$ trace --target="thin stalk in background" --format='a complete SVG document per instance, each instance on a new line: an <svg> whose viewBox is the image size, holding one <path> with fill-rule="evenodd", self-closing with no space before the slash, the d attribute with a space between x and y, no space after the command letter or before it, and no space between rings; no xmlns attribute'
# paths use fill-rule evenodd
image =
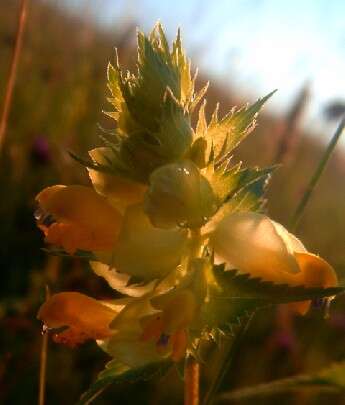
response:
<svg viewBox="0 0 345 405"><path fill-rule="evenodd" d="M210 405L212 404L219 389L225 377L229 370L234 357L236 354L247 331L254 314L251 314L248 319L244 320L239 330L235 335L233 339L229 340L224 344L223 357L224 361L220 361L218 369L215 376L211 382L209 389L206 395L204 400L203 405Z"/></svg>
<svg viewBox="0 0 345 405"><path fill-rule="evenodd" d="M39 390L38 405L44 405L45 403L46 380L47 357L48 351L48 335L49 334L44 331L43 330L42 343L40 361L40 371L39 386ZM48 286L46 286L46 300L48 300L50 296L50 291Z"/></svg>
<svg viewBox="0 0 345 405"><path fill-rule="evenodd" d="M296 148L300 137L300 127L309 101L310 93L309 83L306 83L297 95L295 100L291 107L287 117L283 121L281 125L281 129L279 132L279 141L275 152L275 156L273 160L274 164L288 163L294 157Z"/></svg>
<svg viewBox="0 0 345 405"><path fill-rule="evenodd" d="M199 391L200 369L200 364L192 357L186 358L184 377L185 381L184 386L184 405L199 405Z"/></svg>
<svg viewBox="0 0 345 405"><path fill-rule="evenodd" d="M345 125L345 116L341 121L328 146L314 173L296 210L293 216L290 224L290 228L292 231L296 231L300 220L306 206L309 201L312 194L325 168L340 137L344 129Z"/></svg>
<svg viewBox="0 0 345 405"><path fill-rule="evenodd" d="M26 20L27 18L28 0L21 0L19 12L18 23L15 41L15 44L12 57L9 73L7 81L4 99L2 112L0 122L0 154L2 151L5 140L8 119L12 101L13 91L15 83L18 64L19 58L21 52L23 36Z"/></svg>

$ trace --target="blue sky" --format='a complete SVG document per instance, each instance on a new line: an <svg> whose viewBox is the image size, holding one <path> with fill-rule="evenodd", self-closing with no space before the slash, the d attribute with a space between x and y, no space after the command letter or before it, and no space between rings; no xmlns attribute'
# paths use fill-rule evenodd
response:
<svg viewBox="0 0 345 405"><path fill-rule="evenodd" d="M270 108L278 112L286 110L297 92L307 80L311 85L312 99L309 110L307 124L317 126L322 130L327 128L320 118L322 108L332 99L345 99L345 0L217 0L211 1L197 0L65 0L71 5L86 4L98 18L114 27L118 26L131 19L135 20L143 30L148 31L159 18L167 30L169 38L173 38L178 26L182 28L184 43L188 52L203 70L220 77L226 82L238 89L250 99L262 96L272 89L278 88L279 92L275 96Z"/></svg>

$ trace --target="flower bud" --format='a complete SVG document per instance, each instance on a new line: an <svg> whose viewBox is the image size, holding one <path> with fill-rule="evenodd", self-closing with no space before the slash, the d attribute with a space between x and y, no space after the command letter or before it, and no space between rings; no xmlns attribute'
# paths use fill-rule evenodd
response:
<svg viewBox="0 0 345 405"><path fill-rule="evenodd" d="M145 209L153 225L157 227L166 228L177 226L196 228L200 227L207 222L210 217L214 214L217 208L216 201L213 191L208 181L200 172L196 165L192 161L186 161L166 165L154 171L150 178L150 185L145 200Z"/></svg>

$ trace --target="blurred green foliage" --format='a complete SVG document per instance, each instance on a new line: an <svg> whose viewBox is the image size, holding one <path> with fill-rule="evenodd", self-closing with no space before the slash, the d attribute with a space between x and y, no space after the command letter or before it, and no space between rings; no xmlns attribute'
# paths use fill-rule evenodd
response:
<svg viewBox="0 0 345 405"><path fill-rule="evenodd" d="M127 33L134 37L132 27L126 27L123 32L107 32L85 20L77 18L45 2L31 2L9 122L5 151L1 157L0 244L1 286L0 323L2 332L0 339L0 402L8 404L36 403L41 339L39 322L35 318L37 308L44 299L44 284L49 283L53 291L77 290L99 297L109 297L112 293L104 283L93 275L81 260L48 257L40 250L44 242L33 220L34 197L44 186L60 183L88 183L85 171L68 156L68 149L81 155L99 143L97 122L106 127L108 123L101 112L106 106L106 65L114 56L113 46L118 46L121 63L130 65L134 57ZM221 388L226 390L309 371L315 372L332 361L344 359L345 300L341 298L332 306L331 318L323 320L320 310L314 310L305 318L289 319L282 311L259 314L254 321ZM303 217L299 235L310 251L318 253L333 264L342 280L345 267L345 189L344 185L345 163L343 152L339 149L333 157ZM49 404L73 404L102 368L107 358L93 343L88 343L76 351L49 343L47 394ZM302 134L296 153L291 156L289 163L276 171L270 188L268 210L273 219L286 225L325 147L315 138ZM108 390L95 403L177 404L182 402L182 382L174 369L158 381L121 384ZM239 148L237 156L249 165L267 166L271 164L277 148L279 129L285 120L262 114L257 130ZM0 4L0 102L2 102L15 35L18 1L4 0ZM208 91L207 117L219 99L224 110L244 101L215 83ZM338 394L326 397L303 393L289 393L279 396L280 404L322 404L325 398L335 404L344 403ZM210 347L206 366L203 372L201 389L205 393L221 353ZM255 401L258 405L276 403L276 398ZM199 87L206 81L201 77Z"/></svg>

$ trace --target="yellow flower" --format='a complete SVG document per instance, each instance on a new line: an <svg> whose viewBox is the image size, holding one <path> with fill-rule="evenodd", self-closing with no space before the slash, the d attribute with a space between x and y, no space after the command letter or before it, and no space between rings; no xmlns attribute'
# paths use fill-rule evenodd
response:
<svg viewBox="0 0 345 405"><path fill-rule="evenodd" d="M307 251L303 244L293 235L286 230L283 226L260 214L252 212L238 212L226 216L217 226L211 235L211 244L214 249L217 262L226 264L226 266L265 280L280 284L297 285L304 285L308 287L331 287L337 285L337 277L332 267L324 260L318 256ZM309 302L293 303L293 309L302 314L306 312L310 306Z"/></svg>
<svg viewBox="0 0 345 405"><path fill-rule="evenodd" d="M36 197L39 207L35 214L40 229L44 232L46 238L46 242L52 244L63 247L68 253L72 254L78 249L92 251L98 251L111 250L117 241L122 221L122 217L118 210L109 204L106 199L90 188L77 185L66 186L62 185L57 185L43 189Z"/></svg>
<svg viewBox="0 0 345 405"><path fill-rule="evenodd" d="M188 340L187 328L196 316L198 307L195 295L190 289L182 289L152 298L151 303L159 312L145 319L143 323L144 328L141 339L145 341L154 340L156 344L157 350L163 353L166 351L171 351L171 356L172 360L177 362L183 358L186 352Z"/></svg>
<svg viewBox="0 0 345 405"><path fill-rule="evenodd" d="M63 343L72 347L85 341L91 339L104 339L110 336L112 332L109 325L117 314L116 311L103 303L85 295L75 292L63 292L51 296L40 308L37 317L44 322L45 327L49 329L57 329L64 328L64 330L54 335L54 340L58 343Z"/></svg>
<svg viewBox="0 0 345 405"><path fill-rule="evenodd" d="M136 367L169 357L176 362L182 359L185 355L188 342L188 326L194 318L198 307L193 293L187 289L182 289L153 297L150 295L145 297L132 299L114 319L110 326L113 332L110 338L98 342L101 348L114 358L131 367Z"/></svg>

